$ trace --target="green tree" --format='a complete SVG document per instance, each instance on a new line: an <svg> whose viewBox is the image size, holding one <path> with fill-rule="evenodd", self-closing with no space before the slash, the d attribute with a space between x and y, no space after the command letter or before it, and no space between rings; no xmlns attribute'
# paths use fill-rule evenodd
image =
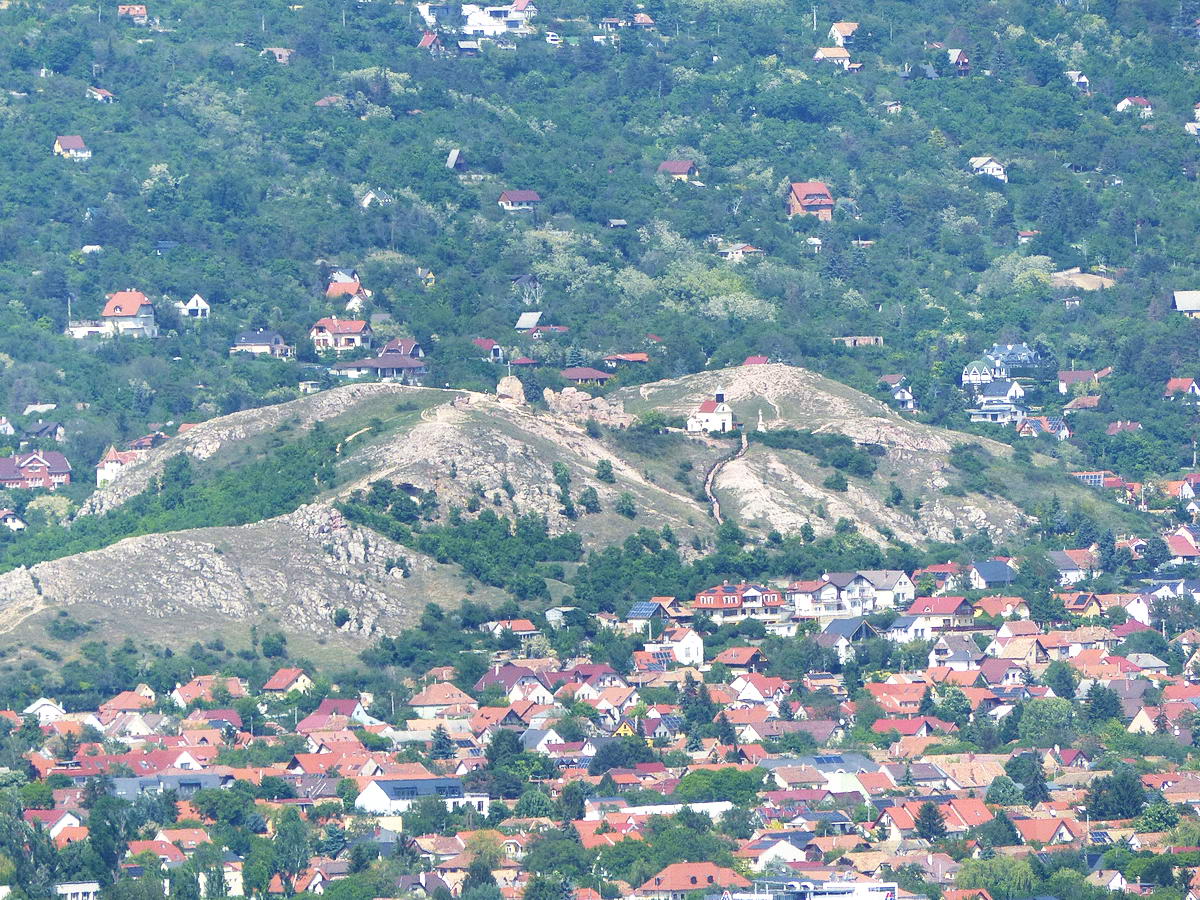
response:
<svg viewBox="0 0 1200 900"><path fill-rule="evenodd" d="M197 873L190 863L169 871L169 900L201 900L201 893Z"/></svg>
<svg viewBox="0 0 1200 900"><path fill-rule="evenodd" d="M1035 876L1029 860L997 855L989 859L969 859L964 861L955 879L956 886L965 889L986 889L995 900L1009 900L1031 896L1034 892Z"/></svg>
<svg viewBox="0 0 1200 900"><path fill-rule="evenodd" d="M620 515L630 519L636 518L637 512L637 508L632 494L623 491L618 497L614 505L614 510Z"/></svg>
<svg viewBox="0 0 1200 900"><path fill-rule="evenodd" d="M1069 700L1074 699L1079 679L1078 674L1072 666L1061 660L1053 660L1042 675L1042 682L1051 688L1057 697Z"/></svg>
<svg viewBox="0 0 1200 900"><path fill-rule="evenodd" d="M616 479L613 466L610 460L606 458L602 458L597 464L596 471L596 478L600 481L607 483L615 483Z"/></svg>
<svg viewBox="0 0 1200 900"><path fill-rule="evenodd" d="M1098 778L1092 782L1086 796L1085 803L1089 816L1096 820L1124 819L1135 818L1140 814L1146 803L1146 793L1136 772L1130 768L1123 766L1111 775Z"/></svg>
<svg viewBox="0 0 1200 900"><path fill-rule="evenodd" d="M1028 746L1045 748L1057 745L1070 747L1075 737L1074 725L1075 711L1073 705L1068 699L1056 698L1039 698L1028 701L1019 724L1019 733L1021 741Z"/></svg>
<svg viewBox="0 0 1200 900"><path fill-rule="evenodd" d="M1022 842L1020 835L1012 822L1004 811L1000 810L995 815L992 820L977 828L979 838L989 847L1015 846Z"/></svg>
<svg viewBox="0 0 1200 900"><path fill-rule="evenodd" d="M520 818L553 817L556 811L554 801L543 791L536 787L532 787L523 792L514 809L514 815Z"/></svg>
<svg viewBox="0 0 1200 900"><path fill-rule="evenodd" d="M274 862L276 873L280 875L285 891L289 895L293 894L295 878L307 866L310 856L310 843L308 830L295 807L288 807L283 812L276 827L274 844L275 848Z"/></svg>
<svg viewBox="0 0 1200 900"><path fill-rule="evenodd" d="M944 818L936 804L931 801L925 801L919 808L915 823L916 832L922 838L932 842L936 842L944 838L947 833Z"/></svg>
<svg viewBox="0 0 1200 900"><path fill-rule="evenodd" d="M446 729L443 725L439 723L433 734L430 754L432 759L439 760L450 759L454 757L455 751L455 746Z"/></svg>
<svg viewBox="0 0 1200 900"><path fill-rule="evenodd" d="M1039 757L1034 753L1025 753L1014 757L1005 764L1006 772L1012 780L1021 786L1023 797L1028 804L1033 805L1049 799L1049 792L1044 772Z"/></svg>
<svg viewBox="0 0 1200 900"><path fill-rule="evenodd" d="M1135 823L1135 830L1140 833L1147 833L1168 831L1176 826L1180 819L1178 811L1171 804L1160 800L1147 804Z"/></svg>
<svg viewBox="0 0 1200 900"><path fill-rule="evenodd" d="M986 803L1004 806L1016 805L1024 799L1021 788L1014 780L1006 775L1001 775L994 779L988 788L985 799Z"/></svg>
<svg viewBox="0 0 1200 900"><path fill-rule="evenodd" d="M1086 695L1085 714L1087 721L1094 724L1114 719L1120 719L1123 714L1120 699L1116 692L1103 686L1098 682L1094 682Z"/></svg>

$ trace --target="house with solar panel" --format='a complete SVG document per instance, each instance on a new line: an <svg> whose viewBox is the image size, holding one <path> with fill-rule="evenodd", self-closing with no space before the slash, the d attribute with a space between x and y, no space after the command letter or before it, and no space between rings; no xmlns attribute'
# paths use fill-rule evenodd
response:
<svg viewBox="0 0 1200 900"><path fill-rule="evenodd" d="M638 601L633 604L626 615L624 630L630 633L643 632L650 637L658 628L655 623L664 626L674 623L689 621L692 617L692 612L672 597L653 597L646 601Z"/></svg>
<svg viewBox="0 0 1200 900"><path fill-rule="evenodd" d="M666 662L665 670L677 664L699 666L704 662L704 641L702 636L690 627L667 628L657 641L645 643L644 650L659 662Z"/></svg>

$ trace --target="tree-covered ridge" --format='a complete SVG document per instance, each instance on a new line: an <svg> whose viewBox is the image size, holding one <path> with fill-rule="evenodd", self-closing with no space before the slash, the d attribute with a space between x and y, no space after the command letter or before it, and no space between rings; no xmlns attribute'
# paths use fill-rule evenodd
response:
<svg viewBox="0 0 1200 900"><path fill-rule="evenodd" d="M962 425L956 370L994 340L1030 339L1062 367L1114 365L1100 413L1078 415L1077 450L1057 448L1070 461L1161 473L1187 462L1187 414L1157 412L1164 376L1191 372L1195 326L1167 313L1170 290L1194 286L1196 206L1189 200L1197 146L1183 128L1195 100L1187 73L1197 54L1187 7L1112 3L1001 6L978 3L843 3L828 16L860 22L852 52L865 68L852 77L810 59L829 22L779 5L647 4L656 32L621 31L619 51L590 42L588 25L615 11L602 3L547 5L535 23L585 40L556 48L534 36L470 60L418 51L416 11L388 4L225 5L219 20L184 2L151 9L162 30L137 28L109 11L13 3L0 20L18 39L2 57L0 188L9 214L0 232L0 296L10 302L0 350L15 360L0 377L10 412L37 398L92 404L69 413L72 460L89 466L109 440L136 436L147 424L228 411L285 395L302 373L267 361L226 361L232 335L250 325L277 328L309 358L306 329L320 315L343 311L322 294L328 264L355 265L374 295L367 312L390 312L394 326L432 344L433 382L487 387L497 371L470 360L469 337L491 335L553 365L639 348L653 331L665 352L629 381L689 371L762 353L809 365L868 389L881 373L905 370L928 416ZM151 346L88 348L59 337L70 295L74 315L95 314L107 292L133 286L153 297L167 336ZM568 336L539 344L508 336L523 304L510 279L532 272L540 278L546 320L570 326ZM1074 307L1058 303L1045 272L1074 265L1119 267L1117 286ZM784 216L785 182L821 178L839 201L832 223ZM197 291L214 304L213 321L182 329L162 294L182 300ZM537 189L544 201L533 220L501 214L494 201L505 188ZM766 249L766 259L738 266L717 260L709 235ZM75 164L49 153L56 134L81 134L95 155ZM1007 186L969 174L967 159L992 154L1009 166ZM703 187L654 174L661 160L693 159ZM830 336L882 333L885 349L846 351ZM1113 111L1125 95L1149 97L1156 113L1147 121ZM971 77L951 77L944 47L962 47L971 58ZM1106 437L1105 422L1144 418L1144 433ZM263 45L296 50L287 67L258 52ZM1089 75L1091 94L1081 94L1062 74L1070 68ZM1052 414L1063 401L1052 388L1030 399ZM86 98L89 83L114 91L113 105ZM395 202L361 207L367 189L385 191ZM445 168L450 149L461 148L465 171ZM1028 247L1015 247L1016 230L1039 231ZM418 266L437 274L431 288L416 274ZM920 77L927 61L943 77ZM803 237L821 237L817 255Z"/></svg>

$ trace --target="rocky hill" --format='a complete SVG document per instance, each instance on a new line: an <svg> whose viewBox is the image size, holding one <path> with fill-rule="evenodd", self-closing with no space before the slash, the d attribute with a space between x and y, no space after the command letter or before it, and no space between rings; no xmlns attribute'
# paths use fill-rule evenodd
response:
<svg viewBox="0 0 1200 900"><path fill-rule="evenodd" d="M694 536L710 542L714 524L702 486L709 471L723 514L754 532L794 533L807 523L820 535L846 518L871 538L925 543L988 528L997 540L1014 535L1027 523L1018 491L966 491L950 458L953 446L970 439L992 459L990 474L1004 474L1009 447L914 423L867 396L802 369L771 364L710 372L623 390L611 402L589 403L573 392L550 396L548 411L515 398L379 384L350 385L276 406L213 419L166 443L93 496L81 514L104 515L141 491L175 453L189 453L200 467L236 466L256 447L293 438L318 421L347 433L338 446L337 486L291 514L239 527L212 527L130 538L103 549L18 569L0 576L0 642L18 637L62 608L100 627L127 628L132 616L147 633L178 641L180 634L244 630L249 623L281 628L314 647L350 645L409 623L428 601L456 603L469 589L484 601L500 596L465 577L456 566L436 562L343 519L333 504L378 479L437 494L440 515L477 501L507 514L534 512L547 516L552 532L578 531L590 549L621 541L636 528L670 526L688 549ZM764 447L753 434L785 427L836 433L880 448L873 478L850 477L845 492L824 486L832 469L801 450ZM726 462L738 445L729 439L594 426L652 410L682 416L721 389L752 437L746 454ZM572 520L563 513L555 464L566 467L572 495L594 487L602 509ZM1095 502L1094 495L1060 474L1051 486L1067 500ZM636 513L632 519L614 510L620 494L631 495ZM331 624L339 607L352 613L340 631ZM596 477L602 459L612 464L613 482ZM894 485L904 493L905 504L888 503Z"/></svg>

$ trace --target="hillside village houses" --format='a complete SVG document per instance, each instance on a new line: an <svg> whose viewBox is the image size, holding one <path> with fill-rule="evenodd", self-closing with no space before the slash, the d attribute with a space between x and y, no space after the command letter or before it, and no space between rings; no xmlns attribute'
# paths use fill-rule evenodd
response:
<svg viewBox="0 0 1200 900"><path fill-rule="evenodd" d="M1115 107L1115 112L1129 112L1143 119L1148 119L1152 117L1154 111L1151 102L1144 97L1140 96L1130 96L1124 98L1117 103Z"/></svg>
<svg viewBox="0 0 1200 900"><path fill-rule="evenodd" d="M811 181L807 182L795 182L790 184L787 200L789 218L798 215L812 215L825 222L831 221L835 202L828 188L823 182Z"/></svg>
<svg viewBox="0 0 1200 900"><path fill-rule="evenodd" d="M340 361L331 368L334 374L353 379L364 377L376 377L382 380L412 385L421 385L428 371L424 350L420 343L411 338L395 338L384 345L376 356L355 361Z"/></svg>
<svg viewBox="0 0 1200 900"><path fill-rule="evenodd" d="M487 666L473 684L457 683L453 664L409 678L406 711L384 721L389 704L353 691L307 703L305 717L288 707L320 684L300 666L282 666L257 689L235 676L199 673L164 696L175 710L162 714L154 690L132 683L107 695L93 710L70 712L50 696L32 700L18 712L39 721L45 741L26 756L38 779L63 775L73 787L54 794L53 808L24 813L54 833L86 839L86 811L65 801L97 775L112 774L110 791L124 798L175 789L183 805L200 786L226 790L240 780L280 779L296 797L255 803L266 815L295 804L305 816L322 804L343 828L384 853L402 840L429 871L401 878L461 890L480 819L452 819L444 834L406 832L414 810L431 798L460 815L491 814L489 747L503 731L541 763L517 793L532 787L557 800L575 780L591 786L574 818L521 817L503 809L494 832L499 855L494 874L519 892L534 875L522 860L545 830L569 829L585 849L655 838L650 816L683 810L718 821L731 803L683 801L683 787L723 769L762 773L764 783L748 803L748 836L732 839L738 872L703 861L667 863L628 895L675 900L724 887L740 893L781 864L823 890L811 899L899 896L880 866L910 865L951 898L981 900L952 886L959 863L919 836L923 803L932 802L950 836L971 840L1003 810L1017 835L1002 852L1023 858L1044 846L1092 853L1097 881L1116 880L1100 867L1099 850L1128 838L1153 849L1169 846L1167 834L1135 830L1130 820L1099 820L1085 811L1085 789L1121 761L1063 743L923 755L931 744L952 741L970 724L999 727L1020 706L1031 716L1055 691L1041 680L1053 661L1068 663L1082 679L1079 697L1098 684L1111 690L1121 733L1191 743L1183 714L1200 703L1200 687L1150 652L1119 652L1123 642L1152 619L1153 595L1100 594L1066 586L1055 596L1077 619L1035 624L1023 599L1002 592L971 600L955 591L1011 578L1013 561L993 559L917 570L828 572L778 585L721 582L684 599L654 596L605 615L637 645L627 673L587 656L524 656L551 618L495 619L478 627L488 641L515 635L527 644L513 651L484 650ZM862 672L863 694L851 695L842 671L777 672L757 641L705 639L699 621L725 626L754 619L768 628L796 618L816 621L812 643L842 668L876 638L921 649L914 665ZM230 702L253 699L279 735L295 734L304 748L283 760L238 769L221 763L217 755L258 741ZM125 861L148 849L171 868L213 836L216 821L183 806L190 822L120 846ZM1200 805L1200 777L1159 757L1135 773L1141 784L1174 804ZM1047 801L997 803L988 789L1016 760L1039 766L1047 783ZM348 848L309 858L296 883L348 877ZM689 695L702 690L726 739L689 735ZM105 736L106 744L79 747L69 759L54 751L65 729L86 724ZM640 737L654 759L626 766L605 763L606 747ZM1089 548L1053 556L1066 584L1099 564ZM581 706L589 709L580 734L567 741L557 730ZM1186 654L1200 654L1200 633L1184 632L1174 639ZM624 792L646 790L662 794L654 806L632 805ZM865 617L887 609L896 613L892 626L876 629ZM951 693L962 700L953 714L939 705ZM1104 614L1119 607L1128 618L1118 626ZM1164 582L1161 595L1189 588ZM839 745L854 730L855 750ZM879 737L875 745L861 743L862 732Z"/></svg>
<svg viewBox="0 0 1200 900"><path fill-rule="evenodd" d="M211 306L200 294L196 293L186 301L176 301L175 306L182 319L205 320L209 318L211 313Z"/></svg>
<svg viewBox="0 0 1200 900"><path fill-rule="evenodd" d="M38 450L0 458L0 487L7 488L54 490L71 483L71 466L62 452Z"/></svg>

